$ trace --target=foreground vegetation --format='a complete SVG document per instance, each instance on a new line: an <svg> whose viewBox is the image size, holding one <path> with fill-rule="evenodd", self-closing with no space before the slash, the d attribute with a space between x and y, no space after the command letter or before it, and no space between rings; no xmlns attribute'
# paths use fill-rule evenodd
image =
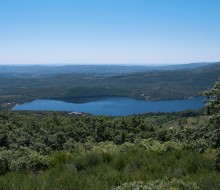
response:
<svg viewBox="0 0 220 190"><path fill-rule="evenodd" d="M80 115L69 115L68 113L46 112L21 112L5 111L0 112L0 189L6 190L9 189L52 189L114 189L122 190L131 189L164 190L179 189L188 190L211 189L216 190L220 189L220 134L219 123L220 87L220 83L217 83L212 90L206 92L207 100L207 114L203 114L205 110L195 111L189 111L178 113L165 113L136 115L124 117L115 117Z"/></svg>
<svg viewBox="0 0 220 190"><path fill-rule="evenodd" d="M37 112L13 112L9 111L0 113L0 165L1 169L0 186L3 189L109 189L113 188L122 189L133 189L136 187L143 187L147 189L171 189L171 187L186 189L220 189L220 177L218 161L220 143L219 142L220 131L214 125L210 125L208 117L201 114L201 112L188 112L164 114L150 114L122 117L88 116L90 115L79 116L69 115L65 113Z"/></svg>
<svg viewBox="0 0 220 190"><path fill-rule="evenodd" d="M103 150L100 153L97 149L82 156L68 157L68 154L61 152L53 158L62 162L44 172L32 173L13 172L7 174L0 178L0 183L3 189L72 189L124 189L133 189L140 186L152 187L150 189L170 189L175 187L181 189L220 189L220 173L215 169L213 157L211 159L209 153L200 154L185 150L168 149L160 150L152 150L140 145L138 146L129 144L121 147L119 146L115 152L110 153Z"/></svg>

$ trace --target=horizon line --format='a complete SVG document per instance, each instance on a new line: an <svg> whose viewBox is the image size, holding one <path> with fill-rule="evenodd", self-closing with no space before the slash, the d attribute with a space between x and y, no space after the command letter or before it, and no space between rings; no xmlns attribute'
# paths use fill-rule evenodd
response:
<svg viewBox="0 0 220 190"><path fill-rule="evenodd" d="M203 62L199 61L201 62L196 62L178 63L143 63L132 63L134 64L128 63L22 63L24 64L16 63L10 63L4 64L0 63L0 66L161 66L178 65L196 64L209 64L220 63L220 61L205 61Z"/></svg>

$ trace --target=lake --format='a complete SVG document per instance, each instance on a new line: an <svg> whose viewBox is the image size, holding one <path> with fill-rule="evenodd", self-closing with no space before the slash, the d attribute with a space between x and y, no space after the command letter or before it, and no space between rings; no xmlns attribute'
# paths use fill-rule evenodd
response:
<svg viewBox="0 0 220 190"><path fill-rule="evenodd" d="M94 101L83 103L70 103L61 101L53 100L37 100L27 103L20 105L16 105L12 110L21 110L44 111L59 111L78 112L82 112L89 113L95 115L121 116L151 112L166 112L190 110L195 110L200 108L204 106L204 97L196 97L191 99L183 100L171 100L155 101L151 101L139 100L130 98L122 97L110 97L106 98L101 98Z"/></svg>

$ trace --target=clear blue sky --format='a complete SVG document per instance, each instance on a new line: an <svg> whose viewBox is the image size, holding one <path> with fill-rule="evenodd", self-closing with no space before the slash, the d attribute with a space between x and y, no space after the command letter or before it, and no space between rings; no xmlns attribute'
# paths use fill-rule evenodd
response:
<svg viewBox="0 0 220 190"><path fill-rule="evenodd" d="M89 64L89 63L96 64L148 64L201 62L214 61L220 61L220 0L0 0L0 64L52 64L56 63Z"/></svg>

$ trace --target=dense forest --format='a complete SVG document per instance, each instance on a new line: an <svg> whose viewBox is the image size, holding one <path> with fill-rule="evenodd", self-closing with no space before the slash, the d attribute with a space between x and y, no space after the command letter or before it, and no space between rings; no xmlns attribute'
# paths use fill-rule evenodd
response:
<svg viewBox="0 0 220 190"><path fill-rule="evenodd" d="M0 111L0 189L96 189L133 189L166 190L174 189L195 190L199 189L210 190L220 189L220 140L219 117L220 83L217 83L213 88L205 93L207 97L207 106L205 110L180 112L136 115L123 117L91 116L86 114L77 116L69 114L65 112L28 112Z"/></svg>

